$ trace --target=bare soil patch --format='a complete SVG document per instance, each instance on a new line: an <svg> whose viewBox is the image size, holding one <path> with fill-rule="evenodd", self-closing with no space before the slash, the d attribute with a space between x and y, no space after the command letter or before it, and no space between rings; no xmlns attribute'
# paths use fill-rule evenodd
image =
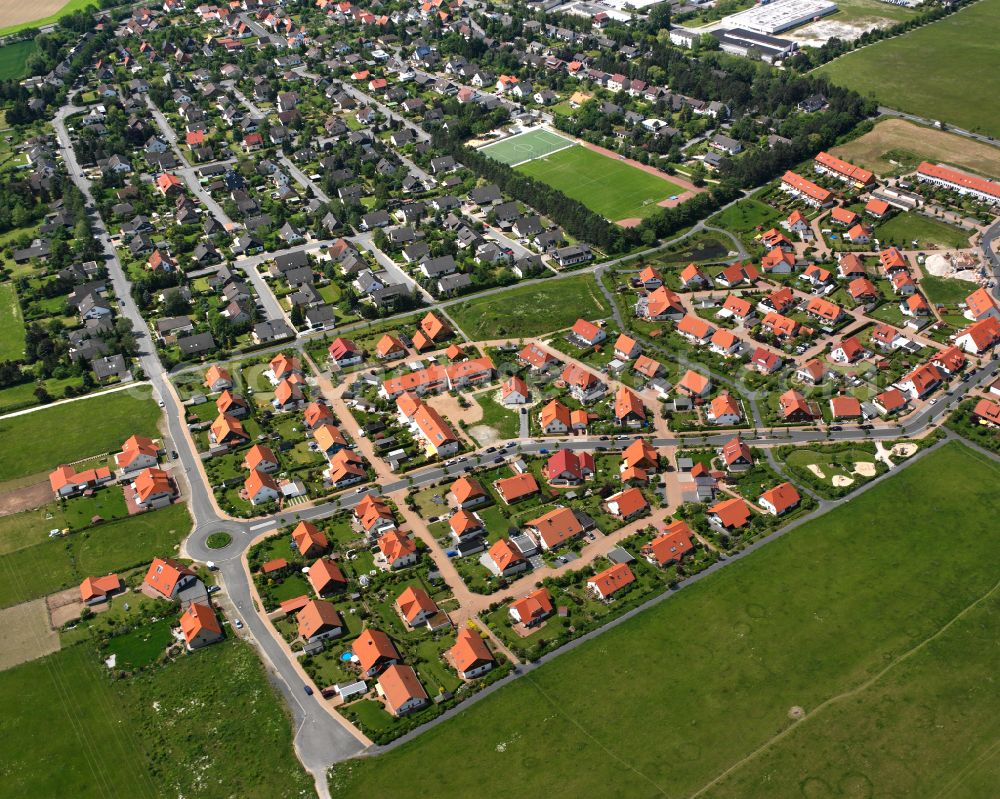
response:
<svg viewBox="0 0 1000 799"><path fill-rule="evenodd" d="M826 476L824 471L816 464L808 464L807 467L810 472L814 474L817 478L821 479L825 479Z"/></svg>
<svg viewBox="0 0 1000 799"><path fill-rule="evenodd" d="M2 28L43 19L55 14L67 4L67 0L35 0L29 4L21 0L0 0L0 28Z"/></svg>
<svg viewBox="0 0 1000 799"><path fill-rule="evenodd" d="M870 462L855 462L853 472L861 476L867 478L874 477L876 474L875 464Z"/></svg>
<svg viewBox="0 0 1000 799"><path fill-rule="evenodd" d="M833 148L832 154L880 174L902 171L901 167L890 162L886 154L896 150L906 152L931 161L947 163L960 168L968 169L988 177L1000 177L1000 149L995 147L948 132L926 127L900 119L890 118L878 122L872 131L846 144Z"/></svg>
<svg viewBox="0 0 1000 799"><path fill-rule="evenodd" d="M60 650L59 636L51 626L45 599L38 599L0 610L0 634L4 643L0 648L0 670L5 670L21 663L36 659Z"/></svg>
<svg viewBox="0 0 1000 799"><path fill-rule="evenodd" d="M50 624L54 628L58 628L65 624L78 618L84 606L80 596L79 587L72 587L50 595L45 598ZM100 612L108 608L106 603L92 607L95 612Z"/></svg>
<svg viewBox="0 0 1000 799"><path fill-rule="evenodd" d="M464 421L468 426L482 420L482 407L476 402L471 402L468 408L463 408L459 403L458 399L448 394L441 394L425 398L425 402L455 424Z"/></svg>
<svg viewBox="0 0 1000 799"><path fill-rule="evenodd" d="M845 487L850 485L854 483L854 478L848 477L841 475L834 475L832 478L832 482L833 486L838 487Z"/></svg>
<svg viewBox="0 0 1000 799"><path fill-rule="evenodd" d="M476 425L468 428L469 434L473 437L480 446L491 446L500 440L499 436L495 428L487 425Z"/></svg>
<svg viewBox="0 0 1000 799"><path fill-rule="evenodd" d="M912 456L916 452L918 448L916 444L908 443L901 443L893 446L891 452L893 456L906 458Z"/></svg>
<svg viewBox="0 0 1000 799"><path fill-rule="evenodd" d="M47 481L14 490L0 492L0 517L39 508L51 501L52 493L49 483Z"/></svg>

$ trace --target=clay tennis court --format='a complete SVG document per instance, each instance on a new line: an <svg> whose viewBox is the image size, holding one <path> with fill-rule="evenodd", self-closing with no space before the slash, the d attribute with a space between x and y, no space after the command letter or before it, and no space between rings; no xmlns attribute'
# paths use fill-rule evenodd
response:
<svg viewBox="0 0 1000 799"><path fill-rule="evenodd" d="M0 29L21 24L43 19L55 14L67 4L67 0L34 0L30 3L23 0L0 0Z"/></svg>

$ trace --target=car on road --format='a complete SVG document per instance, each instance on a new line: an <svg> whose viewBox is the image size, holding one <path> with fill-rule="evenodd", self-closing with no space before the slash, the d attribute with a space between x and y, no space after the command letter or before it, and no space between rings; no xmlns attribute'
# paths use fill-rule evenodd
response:
<svg viewBox="0 0 1000 799"><path fill-rule="evenodd" d="M833 425L835 426L830 426L829 429L831 431L839 431L843 430L843 427L839 425Z"/></svg>
<svg viewBox="0 0 1000 799"><path fill-rule="evenodd" d="M209 594L213 594L218 592L221 590L221 586L217 585L212 585L207 587L206 592Z"/></svg>
<svg viewBox="0 0 1000 799"><path fill-rule="evenodd" d="M304 690L307 695L311 696L315 693L314 692L311 686L307 685L303 685Z"/></svg>
<svg viewBox="0 0 1000 799"><path fill-rule="evenodd" d="M158 406L161 408L165 407L165 404L163 400L162 399L158 401Z"/></svg>
<svg viewBox="0 0 1000 799"><path fill-rule="evenodd" d="M237 629L243 629L243 624L241 620L237 618L233 620L233 626Z"/></svg>
<svg viewBox="0 0 1000 799"><path fill-rule="evenodd" d="M179 456L176 450L171 451L171 457L173 460L177 460Z"/></svg>

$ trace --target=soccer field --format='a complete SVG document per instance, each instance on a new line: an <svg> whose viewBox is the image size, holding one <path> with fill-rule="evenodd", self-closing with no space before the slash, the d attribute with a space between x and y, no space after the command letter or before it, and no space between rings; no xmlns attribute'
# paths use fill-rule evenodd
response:
<svg viewBox="0 0 1000 799"><path fill-rule="evenodd" d="M577 144L570 148L518 165L517 170L555 188L612 221L645 217L657 209L657 203L674 195L682 194L685 189L667 180Z"/></svg>
<svg viewBox="0 0 1000 799"><path fill-rule="evenodd" d="M538 128L483 147L479 150L493 159L511 166L542 157L574 145L571 140L545 129Z"/></svg>
<svg viewBox="0 0 1000 799"><path fill-rule="evenodd" d="M1000 137L1000 106L995 100L1000 90L1000 72L998 68L997 37L1000 33L1000 0L982 0L945 18L902 35L852 52L819 68L817 72L834 82L846 86L889 106L934 120L941 120L975 132Z"/></svg>

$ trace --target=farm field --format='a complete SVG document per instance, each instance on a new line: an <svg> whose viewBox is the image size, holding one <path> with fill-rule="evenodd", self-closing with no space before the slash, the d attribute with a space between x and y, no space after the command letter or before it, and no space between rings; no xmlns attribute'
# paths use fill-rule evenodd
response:
<svg viewBox="0 0 1000 799"><path fill-rule="evenodd" d="M987 785L997 766L982 755L997 740L1000 697L985 678L997 668L997 564L988 555L996 550L1000 531L986 531L980 519L1000 510L1000 501L988 486L1000 476L999 466L958 444L949 444L868 492L485 699L456 718L384 756L344 764L332 772L331 788L337 795L464 796L475 794L566 797L616 796L691 795L756 797L889 795L934 796L959 774L967 785ZM950 546L940 546L940 522L948 518ZM801 786L815 782L815 791L802 793ZM855 729L864 746L850 737Z"/></svg>
<svg viewBox="0 0 1000 799"><path fill-rule="evenodd" d="M941 120L975 132L1000 137L1000 109L995 102L982 102L984 97L995 97L1000 91L1000 72L996 68L996 40L1000 32L1000 0L982 0L945 18L902 35L852 52L819 68L819 73L866 96L875 97L880 103L933 120Z"/></svg>
<svg viewBox="0 0 1000 799"><path fill-rule="evenodd" d="M21 0L0 0L0 32L0 36L6 36L29 27L39 27L57 22L61 17L92 6L97 9L100 5L92 0L39 0L41 2L25 3Z"/></svg>
<svg viewBox="0 0 1000 799"><path fill-rule="evenodd" d="M504 338L530 337L571 326L578 318L595 319L605 317L610 312L593 278L587 274L570 278L546 282L469 300L449 307L448 313L471 339L477 341Z"/></svg>
<svg viewBox="0 0 1000 799"><path fill-rule="evenodd" d="M9 442L31 442L31 446L11 447L0 461L0 482L16 478L50 471L60 463L67 463L105 452L117 451L125 439L132 433L158 437L157 423L161 414L147 386L138 386L133 389L76 401L18 416L0 420L0 437ZM59 436L52 435L53 430L59 430Z"/></svg>
<svg viewBox="0 0 1000 799"><path fill-rule="evenodd" d="M955 249L968 248L971 233L950 224L913 213L899 213L875 228L875 234L884 246L891 244L908 248L925 248L934 247L946 249Z"/></svg>
<svg viewBox="0 0 1000 799"><path fill-rule="evenodd" d="M26 60L37 48L33 39L14 43L0 47L0 80L19 80L26 77Z"/></svg>
<svg viewBox="0 0 1000 799"><path fill-rule="evenodd" d="M24 344L25 330L18 298L13 283L8 282L0 284L0 361L9 360L18 360L24 356ZM0 48L1 53L6 48Z"/></svg>
<svg viewBox="0 0 1000 799"><path fill-rule="evenodd" d="M1000 149L959 135L915 124L902 119L884 118L869 132L852 141L831 149L832 154L884 176L902 174L916 168L922 160L950 165L989 177L1000 177Z"/></svg>
<svg viewBox="0 0 1000 799"><path fill-rule="evenodd" d="M686 190L664 179L582 146L578 145L519 165L517 170L548 185L581 202L597 213L612 221L648 216L659 207L657 203L673 195L680 195Z"/></svg>
<svg viewBox="0 0 1000 799"><path fill-rule="evenodd" d="M250 646L230 640L122 681L111 682L90 645L80 644L0 674L0 696L5 710L0 722L0 751L5 767L0 778L0 794L7 796L145 797L174 796L223 797L303 797L312 795L310 782L291 752L291 727ZM59 764L51 768L39 768L39 763Z"/></svg>

